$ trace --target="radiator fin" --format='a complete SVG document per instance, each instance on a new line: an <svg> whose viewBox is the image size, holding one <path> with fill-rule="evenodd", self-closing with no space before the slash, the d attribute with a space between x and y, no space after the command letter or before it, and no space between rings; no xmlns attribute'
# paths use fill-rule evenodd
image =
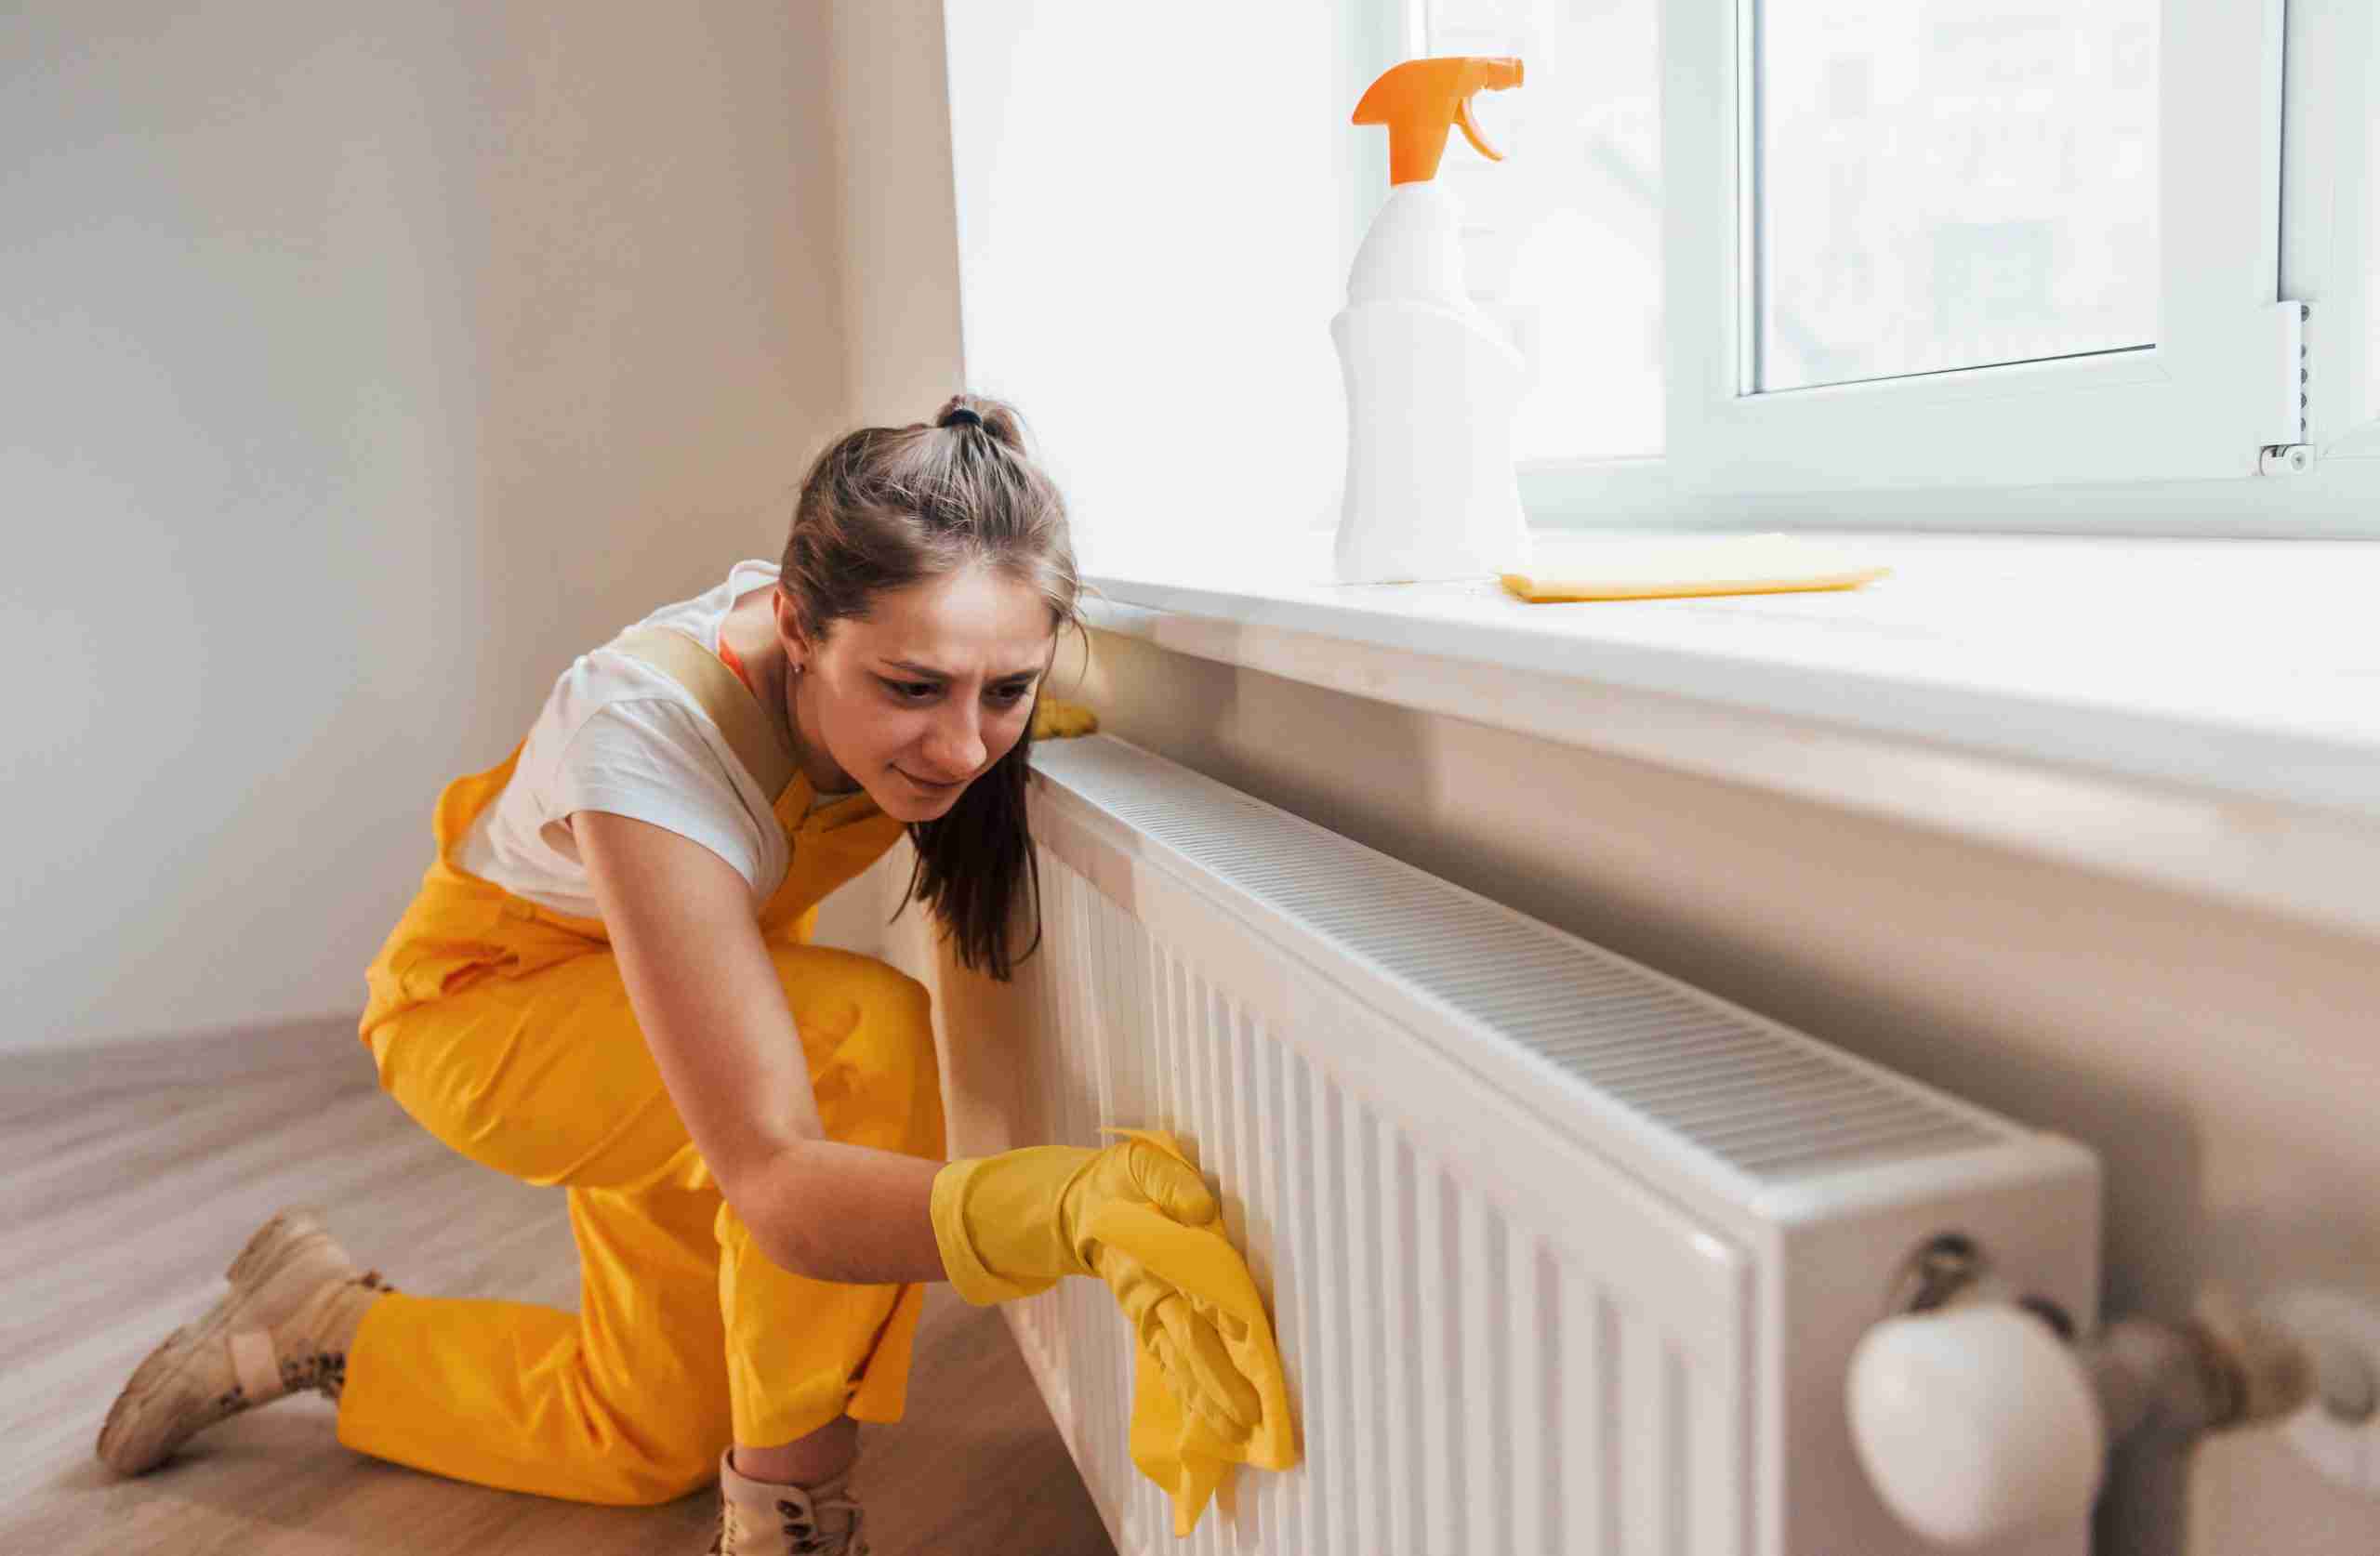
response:
<svg viewBox="0 0 2380 1556"><path fill-rule="evenodd" d="M1292 1399L1305 1429L1306 1467L1298 1474L1239 1476L1229 1518L1218 1505L1184 1543L1170 1536L1170 1502L1130 1463L1130 1346L1110 1296L1097 1282L1072 1282L1008 1310L1091 1493L1127 1555L1244 1556L1250 1551L1372 1556L1382 1552L1560 1551L1590 1556L1730 1549L1686 1542L1689 1484L1714 1499L1713 1531L1732 1530L1731 1444L1695 1441L1692 1384L1658 1314L1630 1311L1538 1230L1461 1181L1417 1134L1334 1082L1250 1009L1155 937L1063 862L1044 861L1045 911L1054 932L1021 976L1037 1009L1053 1013L1020 1120L1046 1140L1090 1141L1105 1119L1157 1119L1179 1135L1223 1193L1225 1226L1268 1300Z"/></svg>
<svg viewBox="0 0 2380 1556"><path fill-rule="evenodd" d="M1248 893L1421 997L1458 1015L1483 1042L1513 1045L1739 1172L1770 1183L1863 1165L1975 1149L2008 1138L1995 1125L1774 1023L1223 786L1200 780L1186 791L1180 771L1114 740L1071 742L1037 750L1035 763L1085 800L1239 891Z"/></svg>

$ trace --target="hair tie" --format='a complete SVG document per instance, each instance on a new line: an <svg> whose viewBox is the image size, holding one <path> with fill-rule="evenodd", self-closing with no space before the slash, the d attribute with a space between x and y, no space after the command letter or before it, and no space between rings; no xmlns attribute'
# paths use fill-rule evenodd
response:
<svg viewBox="0 0 2380 1556"><path fill-rule="evenodd" d="M970 425L980 428L984 425L983 418L973 410L964 407L958 407L948 412L941 425L947 427L957 427Z"/></svg>

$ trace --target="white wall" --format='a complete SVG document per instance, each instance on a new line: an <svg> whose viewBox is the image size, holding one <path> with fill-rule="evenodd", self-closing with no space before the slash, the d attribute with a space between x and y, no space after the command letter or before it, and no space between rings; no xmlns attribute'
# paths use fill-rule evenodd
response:
<svg viewBox="0 0 2380 1556"><path fill-rule="evenodd" d="M0 488L10 542L0 583L0 652L21 687L0 753L10 867L0 882L0 1048L48 1046L359 1010L364 967L428 864L430 803L445 777L500 760L568 658L660 601L707 587L735 557L775 554L800 469L844 414L840 241L825 17L817 7L588 7L531 0L443 7L248 0L188 11L36 1L0 29L0 198L10 237L0 248Z"/></svg>
<svg viewBox="0 0 2380 1556"><path fill-rule="evenodd" d="M1223 549L1258 547L1284 525L1304 528L1334 510L1344 462L1344 415L1337 360L1328 334L1361 231L1387 192L1385 132L1353 132L1346 123L1371 69L1395 61L1394 7L1368 0L1291 6L1240 4L1162 10L1089 0L1006 0L947 7L949 96L967 371L978 386L1021 403L1075 509L1078 551L1094 568L1157 533Z"/></svg>

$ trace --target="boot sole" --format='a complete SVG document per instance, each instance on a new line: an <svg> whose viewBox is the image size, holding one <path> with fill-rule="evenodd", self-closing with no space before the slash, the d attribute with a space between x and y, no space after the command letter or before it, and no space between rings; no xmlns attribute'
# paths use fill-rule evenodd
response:
<svg viewBox="0 0 2380 1556"><path fill-rule="evenodd" d="M200 1318L175 1330L142 1361L112 1406L96 1441L97 1457L120 1475L138 1475L162 1462L189 1432L175 1433L170 1418L187 1404L178 1387L195 1356L232 1330L267 1327L288 1314L319 1282L310 1278L295 1290L284 1290L284 1276L325 1245L355 1272L311 1207L295 1207L279 1212L250 1238L225 1272L231 1289Z"/></svg>

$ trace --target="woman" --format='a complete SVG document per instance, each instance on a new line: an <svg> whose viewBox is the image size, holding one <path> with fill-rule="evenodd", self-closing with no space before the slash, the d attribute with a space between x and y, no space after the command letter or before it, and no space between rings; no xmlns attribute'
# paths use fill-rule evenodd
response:
<svg viewBox="0 0 2380 1556"><path fill-rule="evenodd" d="M565 1185L583 1266L581 1312L402 1296L357 1268L308 1212L286 1211L256 1234L230 1269L231 1293L144 1361L107 1418L98 1452L117 1471L140 1473L199 1429L285 1392L312 1386L338 1401L338 1439L371 1455L474 1483L587 1501L655 1503L721 1480L722 1552L864 1550L851 1479L860 1421L898 1419L924 1282L947 1278L974 1303L1033 1294L1065 1273L1101 1274L1185 1388L1193 1368L1227 1418L1254 1412L1217 1336L1175 1292L1076 1231L1095 1208L1124 1199L1203 1226L1219 1208L1194 1169L1137 1139L1104 1151L1044 1146L946 1165L928 999L921 986L875 959L806 943L818 902L908 833L919 853L910 890L934 912L961 961L1004 979L1033 879L1025 794L1034 719L1061 626L1080 623L1064 508L1008 406L958 396L929 424L852 432L820 456L804 481L781 564L740 562L707 594L664 609L566 670L510 758L447 786L436 808L437 863L371 969L362 1032L385 1088L423 1126L470 1158L534 1183Z"/></svg>

